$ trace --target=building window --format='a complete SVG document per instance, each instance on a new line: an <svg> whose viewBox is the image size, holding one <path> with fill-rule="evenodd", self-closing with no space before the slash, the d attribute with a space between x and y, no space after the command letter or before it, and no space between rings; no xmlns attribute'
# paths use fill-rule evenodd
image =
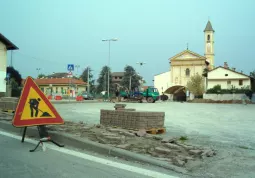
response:
<svg viewBox="0 0 255 178"><path fill-rule="evenodd" d="M229 81L228 79L227 84L230 85L231 83L230 79Z"/></svg>
<svg viewBox="0 0 255 178"><path fill-rule="evenodd" d="M207 41L210 41L210 35L207 35Z"/></svg>
<svg viewBox="0 0 255 178"><path fill-rule="evenodd" d="M188 67L185 72L187 77L191 76L190 75L190 69Z"/></svg>
<svg viewBox="0 0 255 178"><path fill-rule="evenodd" d="M239 80L239 86L242 86L243 84L243 80Z"/></svg>
<svg viewBox="0 0 255 178"><path fill-rule="evenodd" d="M119 79L122 79L122 77L119 77Z"/></svg>
<svg viewBox="0 0 255 178"><path fill-rule="evenodd" d="M56 87L56 93L58 93L58 87Z"/></svg>
<svg viewBox="0 0 255 178"><path fill-rule="evenodd" d="M228 74L225 74L225 76L228 76Z"/></svg>
<svg viewBox="0 0 255 178"><path fill-rule="evenodd" d="M117 77L114 78L117 79Z"/></svg>

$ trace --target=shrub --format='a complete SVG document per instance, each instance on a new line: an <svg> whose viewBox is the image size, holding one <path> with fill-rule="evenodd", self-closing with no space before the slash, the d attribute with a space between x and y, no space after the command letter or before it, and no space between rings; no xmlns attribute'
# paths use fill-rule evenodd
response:
<svg viewBox="0 0 255 178"><path fill-rule="evenodd" d="M221 89L221 86L220 85L216 85L212 88L207 90L206 93L209 94L234 94L232 93L241 94L245 94L250 97L251 95L252 97L252 92L249 88L249 86L245 86L241 88L236 88L233 86L232 85L231 89Z"/></svg>

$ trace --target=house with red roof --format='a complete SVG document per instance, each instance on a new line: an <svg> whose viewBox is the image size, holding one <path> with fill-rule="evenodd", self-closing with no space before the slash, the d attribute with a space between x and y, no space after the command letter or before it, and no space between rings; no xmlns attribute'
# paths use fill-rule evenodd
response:
<svg viewBox="0 0 255 178"><path fill-rule="evenodd" d="M226 63L225 61L224 66L219 66L209 71L207 75L207 80L206 89L208 89L212 88L216 85L220 85L222 89L227 89L236 88L240 89L242 88L251 89L252 81L252 77L246 74L241 71L239 72L234 68L229 68L227 62Z"/></svg>
<svg viewBox="0 0 255 178"><path fill-rule="evenodd" d="M42 91L43 91L45 95L64 95L69 96L67 95L74 97L79 93L86 91L87 85L87 83L82 81L82 80L74 78L41 78L37 79L34 79L35 82L41 90ZM23 85L25 82L25 80L23 80Z"/></svg>

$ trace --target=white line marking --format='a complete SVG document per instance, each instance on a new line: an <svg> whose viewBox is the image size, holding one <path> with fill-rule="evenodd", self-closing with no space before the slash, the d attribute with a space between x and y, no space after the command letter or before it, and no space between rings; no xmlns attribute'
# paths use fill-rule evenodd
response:
<svg viewBox="0 0 255 178"><path fill-rule="evenodd" d="M45 144L47 145L47 148L63 153L74 156L84 159L102 164L104 164L108 166L111 166L116 168L121 169L132 172L141 174L147 176L157 178L177 178L179 177L172 176L154 171L149 170L132 166L121 163L120 163L105 159L89 155L79 152L71 150L64 148L60 148L49 144ZM0 135L2 135L13 138L19 140L21 140L21 136L19 136L6 132L0 131ZM31 138L25 138L25 141L29 143L37 145L38 141L30 139Z"/></svg>

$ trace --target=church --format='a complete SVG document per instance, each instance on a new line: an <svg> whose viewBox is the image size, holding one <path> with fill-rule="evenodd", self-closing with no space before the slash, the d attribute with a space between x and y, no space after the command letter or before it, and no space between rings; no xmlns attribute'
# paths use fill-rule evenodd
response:
<svg viewBox="0 0 255 178"><path fill-rule="evenodd" d="M201 55L187 49L177 54L169 59L170 66L170 70L167 72L159 74L154 76L154 87L158 89L160 93L164 93L169 95L171 100L179 100L185 101L187 96L189 93L186 89L187 84L191 76L197 74L202 75L206 67L208 72L204 85L205 85L205 90L212 88L216 85L220 85L222 89L241 88L251 89L252 82L254 79L240 71L241 72L236 71L236 68L229 68L227 62L224 62L224 66L215 67L214 62L214 30L210 21L208 21L206 26L204 30L204 55Z"/></svg>
<svg viewBox="0 0 255 178"><path fill-rule="evenodd" d="M185 88L191 76L197 73L202 75L204 70L206 66L205 62L209 63L209 68L212 69L214 68L214 30L210 21L209 20L204 30L204 36L205 54L203 55L198 54L188 49L181 52L170 58L169 57L170 69L168 72L162 73L154 76L154 87L158 88L161 93L165 93L170 94L171 97L177 97L182 100L181 97L186 98Z"/></svg>

